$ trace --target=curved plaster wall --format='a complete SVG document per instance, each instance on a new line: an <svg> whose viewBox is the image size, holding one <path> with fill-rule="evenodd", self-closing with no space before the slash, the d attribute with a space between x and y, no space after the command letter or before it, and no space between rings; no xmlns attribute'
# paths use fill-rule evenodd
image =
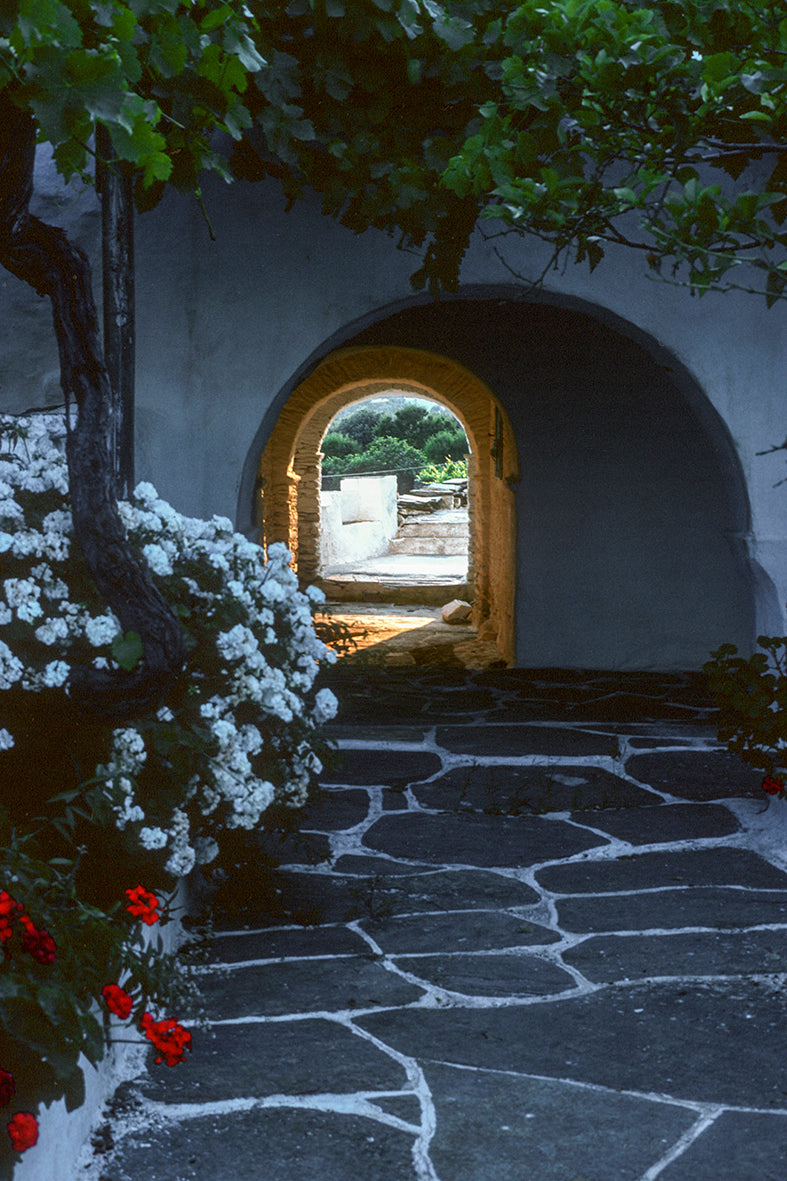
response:
<svg viewBox="0 0 787 1181"><path fill-rule="evenodd" d="M742 296L693 300L681 290L649 282L638 257L613 250L591 276L581 266L546 273L540 290L522 299L528 277L543 274L545 260L539 243L474 240L463 265L460 298L433 307L408 286L417 261L376 230L357 237L321 215L318 201L301 201L288 215L277 184L226 186L208 181L203 189L217 239L211 242L197 205L171 194L137 226L137 471L184 513L233 516L242 530L253 527L253 489L259 457L291 392L331 352L342 347L385 344L432 351L462 363L487 385L510 415L520 453L522 479L517 491L517 657L522 662L659 666L700 662L710 643L750 640L754 599L757 631L784 631L787 593L787 530L782 455L756 456L785 437L787 340L781 321L786 308L766 312L757 300ZM0 286L0 402L16 409L56 400L56 357L49 306L9 275ZM93 197L58 189L45 175L44 214L76 234L96 260L100 257Z"/></svg>

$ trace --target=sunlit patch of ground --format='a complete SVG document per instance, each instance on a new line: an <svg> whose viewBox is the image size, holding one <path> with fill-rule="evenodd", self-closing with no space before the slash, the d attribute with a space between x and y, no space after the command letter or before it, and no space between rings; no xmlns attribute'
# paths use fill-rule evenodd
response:
<svg viewBox="0 0 787 1181"><path fill-rule="evenodd" d="M477 640L475 629L467 625L448 624L443 621L440 608L421 605L405 606L362 603L354 604L325 604L324 618L337 628L338 634L328 641L344 661L362 664L380 664L392 666L448 664L468 668L487 668L500 662L496 647Z"/></svg>

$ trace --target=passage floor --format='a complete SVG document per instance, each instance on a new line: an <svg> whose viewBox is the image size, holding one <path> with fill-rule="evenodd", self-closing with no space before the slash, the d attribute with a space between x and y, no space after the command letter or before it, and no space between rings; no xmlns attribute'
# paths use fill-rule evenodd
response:
<svg viewBox="0 0 787 1181"><path fill-rule="evenodd" d="M257 866L215 898L218 933L202 981L208 1028L195 1027L193 1054L178 1068L152 1067L122 1090L96 1144L85 1151L82 1181L627 1181L782 1181L787 1174L787 850L779 801L767 806L758 775L720 749L697 677L521 670L478 672L351 669L338 664L327 677L342 705L331 732L340 756L323 777L322 799L304 814L301 834L267 839Z"/></svg>

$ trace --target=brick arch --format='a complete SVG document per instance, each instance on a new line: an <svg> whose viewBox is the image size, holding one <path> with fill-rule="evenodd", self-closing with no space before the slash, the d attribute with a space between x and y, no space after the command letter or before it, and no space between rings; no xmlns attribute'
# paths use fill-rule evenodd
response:
<svg viewBox="0 0 787 1181"><path fill-rule="evenodd" d="M420 349L369 346L343 349L330 354L295 388L283 408L260 461L258 484L262 491L258 518L263 542L283 541L293 553L300 580L307 583L319 576L321 442L333 418L344 407L362 399L394 389L424 396L448 407L462 423L470 443L471 523L469 579L472 588L474 624L489 638L495 637L502 656L510 662L514 651L515 515L513 484L518 480L518 462L513 432L506 413L489 388L468 369L449 358Z"/></svg>

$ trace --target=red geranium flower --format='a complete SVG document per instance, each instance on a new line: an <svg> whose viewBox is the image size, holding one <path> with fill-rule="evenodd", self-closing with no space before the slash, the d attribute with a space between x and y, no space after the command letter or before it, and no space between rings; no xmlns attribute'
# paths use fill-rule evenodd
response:
<svg viewBox="0 0 787 1181"><path fill-rule="evenodd" d="M6 1106L14 1096L15 1092L15 1081L13 1075L3 1069L0 1069L0 1106Z"/></svg>
<svg viewBox="0 0 787 1181"><path fill-rule="evenodd" d="M7 891L4 889L0 891L0 916L9 919L22 910L20 904L9 895Z"/></svg>
<svg viewBox="0 0 787 1181"><path fill-rule="evenodd" d="M158 1022L154 1021L150 1013L145 1013L141 1020L141 1025L146 1037L151 1041L155 1048L161 1055L155 1059L156 1065L164 1061L169 1067L183 1061L186 1050L191 1048L191 1033L185 1029L173 1019L168 1019Z"/></svg>
<svg viewBox="0 0 787 1181"><path fill-rule="evenodd" d="M51 964L55 962L56 956L56 945L54 940L46 930L40 930L29 924L22 941L23 949L29 953L36 961L42 964Z"/></svg>
<svg viewBox="0 0 787 1181"><path fill-rule="evenodd" d="M23 1112L17 1112L7 1124L7 1128L14 1150L18 1152L23 1152L35 1145L38 1139L38 1123L36 1119L31 1113Z"/></svg>
<svg viewBox="0 0 787 1181"><path fill-rule="evenodd" d="M159 905L157 898L151 893L146 890L139 884L136 888L125 890L130 902L126 908L131 915L139 918L147 925L151 925L159 921L160 916L157 909Z"/></svg>
<svg viewBox="0 0 787 1181"><path fill-rule="evenodd" d="M769 794L776 795L780 793L784 788L784 783L774 776L766 775L762 784L762 789Z"/></svg>
<svg viewBox="0 0 787 1181"><path fill-rule="evenodd" d="M18 902L10 896L5 889L0 892L0 942L4 943L11 938L13 931L11 921L24 911Z"/></svg>
<svg viewBox="0 0 787 1181"><path fill-rule="evenodd" d="M110 1012L124 1020L128 1019L133 1009L133 998L117 984L110 984L102 988L102 995Z"/></svg>

